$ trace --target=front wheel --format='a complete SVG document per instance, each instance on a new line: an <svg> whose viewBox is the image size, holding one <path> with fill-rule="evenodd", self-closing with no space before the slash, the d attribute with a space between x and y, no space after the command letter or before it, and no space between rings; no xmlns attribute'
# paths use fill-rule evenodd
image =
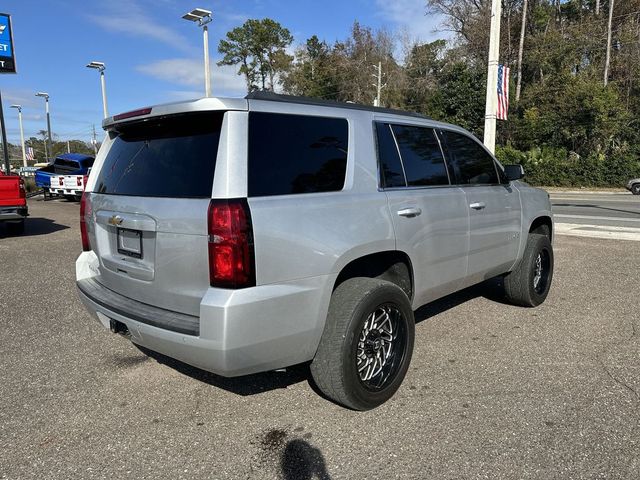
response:
<svg viewBox="0 0 640 480"><path fill-rule="evenodd" d="M634 195L640 195L640 183L637 183L632 186L631 191Z"/></svg>
<svg viewBox="0 0 640 480"><path fill-rule="evenodd" d="M504 286L507 299L513 304L528 307L534 307L543 303L548 295L553 276L554 260L553 251L549 236L538 234L529 234L523 256L512 272L506 275L504 279Z"/></svg>
<svg viewBox="0 0 640 480"><path fill-rule="evenodd" d="M404 379L412 356L415 332L414 315L408 298L403 290L391 282L369 278L354 278L345 281L337 287L332 296L327 321L319 347L311 366L311 375L322 392L336 402L356 410L367 410L377 407L392 397Z"/></svg>

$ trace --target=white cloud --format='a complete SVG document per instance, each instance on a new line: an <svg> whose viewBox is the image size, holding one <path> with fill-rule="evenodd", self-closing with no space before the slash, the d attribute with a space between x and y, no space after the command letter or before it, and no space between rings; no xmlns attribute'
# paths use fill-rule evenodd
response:
<svg viewBox="0 0 640 480"><path fill-rule="evenodd" d="M172 91L172 95L177 98L192 98L202 96L202 91L204 87L204 74L203 63L201 59L175 58L162 60L149 64L139 65L136 70L152 77L178 85L190 87L202 87L202 90ZM239 96L246 92L244 78L237 74L237 69L232 66L217 67L212 60L211 81L213 94L219 96Z"/></svg>
<svg viewBox="0 0 640 480"><path fill-rule="evenodd" d="M379 10L379 16L392 23L401 29L405 30L412 38L422 41L431 41L441 38L450 38L450 33L447 32L437 31L444 20L442 16L427 12L426 0L376 0L376 4Z"/></svg>
<svg viewBox="0 0 640 480"><path fill-rule="evenodd" d="M100 9L105 10L98 14L88 14L87 17L92 21L108 31L153 39L181 51L192 52L194 48L185 38L170 27L151 19L151 8L144 9L134 0L112 0L101 4Z"/></svg>

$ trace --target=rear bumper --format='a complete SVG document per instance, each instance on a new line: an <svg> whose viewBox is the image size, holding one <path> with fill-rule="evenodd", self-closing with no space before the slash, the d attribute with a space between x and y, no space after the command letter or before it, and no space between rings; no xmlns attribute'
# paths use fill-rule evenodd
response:
<svg viewBox="0 0 640 480"><path fill-rule="evenodd" d="M0 207L0 221L17 221L24 220L28 215L28 206L18 206L16 207Z"/></svg>
<svg viewBox="0 0 640 480"><path fill-rule="evenodd" d="M335 276L312 277L284 284L268 285L238 290L230 290L209 288L201 301L199 318L161 309L126 298L103 287L92 276L90 262L97 261L93 252L83 252L76 264L79 296L87 309L94 314L105 328L109 328L111 318L126 325L134 343L197 367L224 376L237 376L280 368L311 360L315 354L323 330ZM188 323L189 319L198 326L190 331L176 331L175 325ZM166 322L172 319L175 323L168 328ZM92 291L86 288L90 283ZM91 283L85 281L92 278Z"/></svg>

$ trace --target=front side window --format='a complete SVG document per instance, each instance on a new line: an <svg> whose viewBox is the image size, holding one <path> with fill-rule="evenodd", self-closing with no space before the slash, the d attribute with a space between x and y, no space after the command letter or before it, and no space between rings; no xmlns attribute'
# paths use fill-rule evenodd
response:
<svg viewBox="0 0 640 480"><path fill-rule="evenodd" d="M340 191L344 186L346 173L348 140L348 123L346 119L270 113L258 112L250 112L249 117L248 186L249 197Z"/></svg>
<svg viewBox="0 0 640 480"><path fill-rule="evenodd" d="M446 167L440 146L434 131L430 128L411 126L405 126L393 125L392 128L402 160L408 186L431 186L450 185Z"/></svg>
<svg viewBox="0 0 640 480"><path fill-rule="evenodd" d="M499 182L494 161L490 154L477 142L468 136L460 133L444 130L443 134L451 162L457 177L457 183L462 185L493 184L498 184Z"/></svg>

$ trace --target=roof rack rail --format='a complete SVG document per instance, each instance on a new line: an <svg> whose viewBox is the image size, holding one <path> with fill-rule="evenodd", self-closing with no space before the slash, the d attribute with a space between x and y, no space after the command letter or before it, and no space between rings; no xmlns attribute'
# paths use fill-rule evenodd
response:
<svg viewBox="0 0 640 480"><path fill-rule="evenodd" d="M342 108L399 115L414 117L424 119L432 119L416 112L405 111L396 109L377 107L367 105L314 98L310 97L287 95L264 91L253 91L245 96L245 99L289 103Z"/></svg>

